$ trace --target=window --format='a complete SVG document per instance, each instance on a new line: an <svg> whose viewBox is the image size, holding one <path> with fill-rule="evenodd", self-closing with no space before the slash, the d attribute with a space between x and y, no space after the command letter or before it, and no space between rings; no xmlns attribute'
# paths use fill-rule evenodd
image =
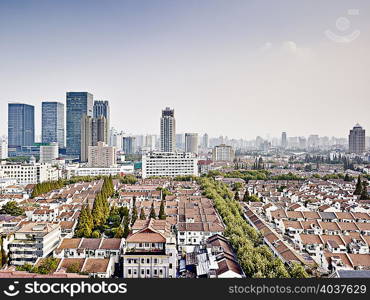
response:
<svg viewBox="0 0 370 300"><path fill-rule="evenodd" d="M128 275L131 275L131 269L128 269Z"/></svg>

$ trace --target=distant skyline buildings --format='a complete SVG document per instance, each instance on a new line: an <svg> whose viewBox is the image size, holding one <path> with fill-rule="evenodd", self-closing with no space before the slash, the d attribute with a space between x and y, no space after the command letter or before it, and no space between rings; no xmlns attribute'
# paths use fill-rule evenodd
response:
<svg viewBox="0 0 370 300"><path fill-rule="evenodd" d="M109 101L105 100L96 100L94 101L93 112L93 117L97 119L100 117L104 117L106 119L106 123L105 127L106 133L105 132L106 138L107 139L103 141L107 144L109 143L110 117L110 110Z"/></svg>
<svg viewBox="0 0 370 300"><path fill-rule="evenodd" d="M174 115L174 109L169 109L171 108L167 107L163 110L162 111L162 115L160 121L160 150L163 152L174 152L176 149L176 123Z"/></svg>
<svg viewBox="0 0 370 300"><path fill-rule="evenodd" d="M34 106L22 103L8 103L8 147L10 148L24 146L32 146L35 141L35 123Z"/></svg>
<svg viewBox="0 0 370 300"><path fill-rule="evenodd" d="M44 101L42 104L42 115L41 130L42 134L41 141L43 143L54 143L54 142L58 143L59 148L63 148L65 145L65 123L64 121L65 117L64 104L59 102Z"/></svg>
<svg viewBox="0 0 370 300"><path fill-rule="evenodd" d="M198 134L199 133L185 133L185 152L189 152L193 153L198 154L199 141Z"/></svg>
<svg viewBox="0 0 370 300"><path fill-rule="evenodd" d="M67 106L66 119L67 119L66 126L67 131L66 134L66 146L67 154L72 156L76 156L80 157L81 153L81 122L84 115L92 117L93 115L93 95L87 92L66 92L66 102Z"/></svg>

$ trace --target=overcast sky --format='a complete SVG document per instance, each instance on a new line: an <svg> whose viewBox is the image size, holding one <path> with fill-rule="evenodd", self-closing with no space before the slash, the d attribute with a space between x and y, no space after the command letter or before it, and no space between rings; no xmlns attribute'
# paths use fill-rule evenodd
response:
<svg viewBox="0 0 370 300"><path fill-rule="evenodd" d="M370 130L370 1L320 0L299 1L295 0L181 0L83 1L1 0L0 8L0 134L7 134L7 103L14 101L36 105L36 133L41 133L41 101L65 101L66 91L89 91L98 99L110 100L111 109L111 125L126 132L158 134L161 109L167 106L174 107L178 132L206 132L212 136L226 135L237 138L250 138L282 135L280 131L287 131L288 136L308 135L312 133L331 136L347 136L349 128L359 122L365 129Z"/></svg>

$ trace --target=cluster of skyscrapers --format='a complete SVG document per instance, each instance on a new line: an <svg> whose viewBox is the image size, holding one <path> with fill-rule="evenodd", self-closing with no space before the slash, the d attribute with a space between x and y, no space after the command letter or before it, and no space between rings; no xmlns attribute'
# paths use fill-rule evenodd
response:
<svg viewBox="0 0 370 300"><path fill-rule="evenodd" d="M67 92L66 97L66 144L65 141L65 112L63 103L46 101L42 103L42 131L41 140L42 144L57 143L60 149L66 148L66 154L72 157L76 157L82 161L87 161L88 146L97 146L98 142L108 143L110 116L109 101L93 101L93 95L87 92ZM8 103L8 143L9 153L13 152L22 151L22 147L32 146L35 145L35 111L34 106L21 103Z"/></svg>

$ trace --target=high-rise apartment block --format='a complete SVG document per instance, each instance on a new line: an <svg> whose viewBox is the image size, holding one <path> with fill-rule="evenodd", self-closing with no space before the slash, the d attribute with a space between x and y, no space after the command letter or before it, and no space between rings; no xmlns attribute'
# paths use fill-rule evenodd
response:
<svg viewBox="0 0 370 300"><path fill-rule="evenodd" d="M365 137L365 129L364 129L358 124L357 124L350 130L349 139L349 152L352 153L359 154L364 153L366 148L365 145L366 138Z"/></svg>
<svg viewBox="0 0 370 300"><path fill-rule="evenodd" d="M198 148L199 144L198 133L185 133L185 152L189 152L198 154Z"/></svg>
<svg viewBox="0 0 370 300"><path fill-rule="evenodd" d="M169 108L170 107L166 107L165 110L162 110L162 116L160 122L160 134L161 132L160 139L161 146L160 148L162 152L174 152L176 149L176 127L174 115L174 110Z"/></svg>
<svg viewBox="0 0 370 300"><path fill-rule="evenodd" d="M235 156L235 154L234 150L231 146L223 144L216 146L213 149L212 155L212 159L215 161L233 161Z"/></svg>
<svg viewBox="0 0 370 300"><path fill-rule="evenodd" d="M106 122L105 127L105 131L104 135L105 135L104 141L107 145L109 142L109 138L110 118L110 109L109 102L107 101L100 100L96 100L94 101L93 112L93 117L99 120L99 118L104 117Z"/></svg>
<svg viewBox="0 0 370 300"><path fill-rule="evenodd" d="M42 143L52 143L57 142L60 148L63 148L65 144L64 115L64 104L59 102L42 102Z"/></svg>

